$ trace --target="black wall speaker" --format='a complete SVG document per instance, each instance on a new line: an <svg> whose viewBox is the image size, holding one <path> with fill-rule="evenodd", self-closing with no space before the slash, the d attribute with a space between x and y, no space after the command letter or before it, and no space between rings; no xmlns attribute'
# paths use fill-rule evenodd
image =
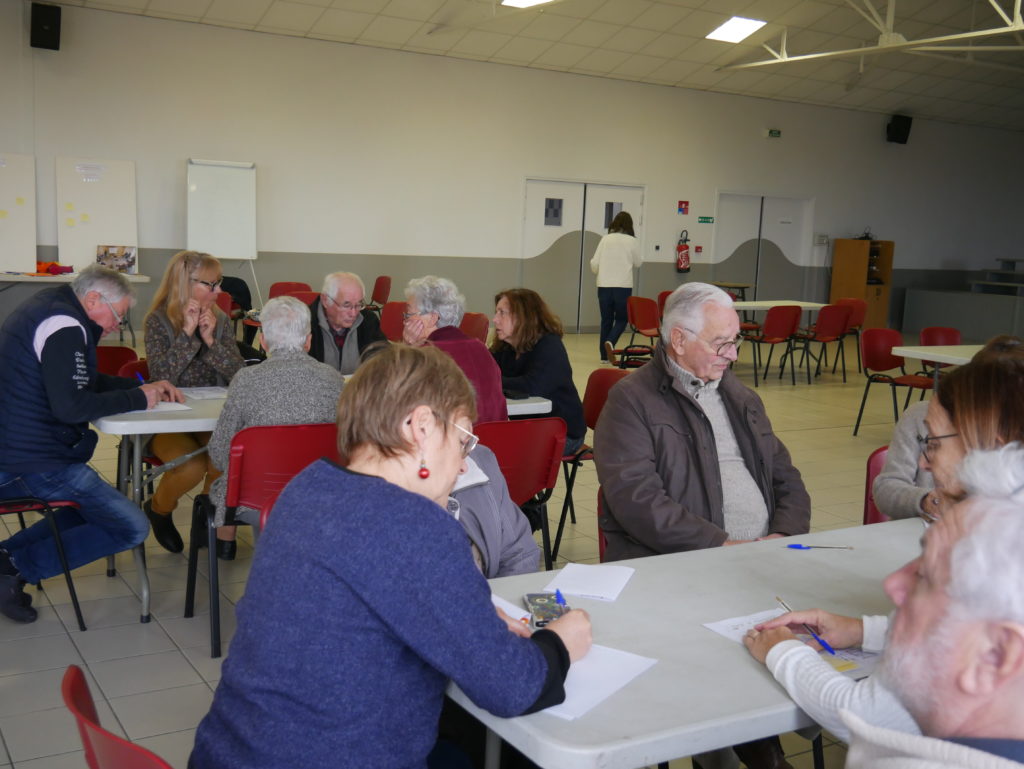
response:
<svg viewBox="0 0 1024 769"><path fill-rule="evenodd" d="M31 12L31 22L30 41L31 47L53 50L60 50L61 7L57 6L38 3L32 3Z"/></svg>
<svg viewBox="0 0 1024 769"><path fill-rule="evenodd" d="M904 115L893 115L886 127L886 137L888 142L906 144L908 140L911 128L912 118Z"/></svg>

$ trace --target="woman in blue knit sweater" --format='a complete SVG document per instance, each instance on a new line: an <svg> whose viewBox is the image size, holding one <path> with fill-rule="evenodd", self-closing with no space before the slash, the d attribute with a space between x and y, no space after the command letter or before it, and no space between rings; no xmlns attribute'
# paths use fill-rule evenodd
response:
<svg viewBox="0 0 1024 769"><path fill-rule="evenodd" d="M453 360L438 349L391 345L361 365L343 391L338 407L339 449L346 468L322 459L299 474L280 495L257 552L244 597L237 609L238 625L209 714L201 721L189 765L194 769L243 769L328 767L423 768L434 745L445 686L452 679L478 705L503 717L532 712L562 701L568 664L586 654L591 640L587 614L575 610L530 637L522 626L498 615L490 601L489 586L475 566L463 527L442 508L476 440L470 431L475 413L473 390Z"/></svg>

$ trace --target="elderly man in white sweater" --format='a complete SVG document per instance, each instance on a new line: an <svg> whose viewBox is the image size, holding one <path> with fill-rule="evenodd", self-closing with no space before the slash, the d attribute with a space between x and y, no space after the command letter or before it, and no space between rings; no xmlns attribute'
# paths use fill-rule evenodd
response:
<svg viewBox="0 0 1024 769"><path fill-rule="evenodd" d="M970 496L925 531L922 555L887 578L884 588L896 604L880 673L866 682L845 684L819 670L812 651L795 641L787 626L751 631L745 643L757 659L768 659L769 668L810 715L831 728L838 719L838 733L850 742L847 769L878 767L897 769L953 767L1009 769L1024 762L1024 558L1024 450L1013 444L998 450L972 453L965 460L960 479ZM844 633L855 645L857 620L821 613L819 627L843 644ZM878 620L863 624L864 646L878 634Z"/></svg>

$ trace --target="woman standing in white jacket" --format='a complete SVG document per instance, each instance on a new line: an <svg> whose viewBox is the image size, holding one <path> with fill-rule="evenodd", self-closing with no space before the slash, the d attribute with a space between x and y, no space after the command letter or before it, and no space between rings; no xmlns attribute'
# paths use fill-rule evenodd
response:
<svg viewBox="0 0 1024 769"><path fill-rule="evenodd" d="M633 269L641 266L642 260L638 241L635 236L631 214L621 210L611 222L608 234L602 238L590 262L591 270L597 277L597 291L601 317L600 334L600 355L602 360L607 360L605 342L610 342L614 348L627 323L627 299L632 294L633 280Z"/></svg>

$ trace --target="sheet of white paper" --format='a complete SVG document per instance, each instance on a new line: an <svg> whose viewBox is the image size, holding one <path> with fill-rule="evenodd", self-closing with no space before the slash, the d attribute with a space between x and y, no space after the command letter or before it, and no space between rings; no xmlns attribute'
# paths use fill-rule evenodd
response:
<svg viewBox="0 0 1024 769"><path fill-rule="evenodd" d="M134 410L137 412L164 412L177 411L192 410L192 408L186 404L167 401L157 403L152 409L144 409Z"/></svg>
<svg viewBox="0 0 1024 769"><path fill-rule="evenodd" d="M703 624L703 626L737 643L742 643L742 639L746 632L758 624L774 618L786 613L782 608L776 608L752 614Z"/></svg>
<svg viewBox="0 0 1024 769"><path fill-rule="evenodd" d="M492 594L491 599L493 604L504 611L508 615L514 619L521 621L525 619L528 623L530 617L530 613L519 606L497 595Z"/></svg>
<svg viewBox="0 0 1024 769"><path fill-rule="evenodd" d="M188 398L195 400L206 400L226 398L228 390L227 387L212 386L206 387L187 387L179 388L182 393Z"/></svg>
<svg viewBox="0 0 1024 769"><path fill-rule="evenodd" d="M547 708L543 712L568 720L578 718L625 686L631 681L656 663L656 659L644 657L632 653L594 644L584 659L572 664L565 682L566 697L563 703Z"/></svg>
<svg viewBox="0 0 1024 769"><path fill-rule="evenodd" d="M551 593L558 589L564 594L605 601L615 601L636 570L630 567L610 564L591 565L571 563L564 567L543 589Z"/></svg>

